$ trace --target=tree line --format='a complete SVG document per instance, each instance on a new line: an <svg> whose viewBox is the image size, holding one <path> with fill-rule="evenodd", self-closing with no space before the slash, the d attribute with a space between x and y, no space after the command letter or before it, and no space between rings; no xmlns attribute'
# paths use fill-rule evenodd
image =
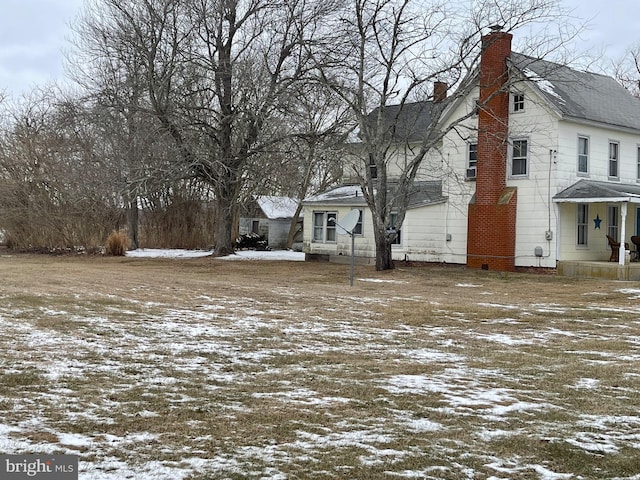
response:
<svg viewBox="0 0 640 480"><path fill-rule="evenodd" d="M15 248L94 248L102 244L110 231L125 228L132 249L140 245L193 248L213 247L219 256L233 251L240 206L257 194L275 194L301 198L328 188L347 174L360 182L373 218L380 269L391 268L389 229L392 210L401 224L412 183L425 155L437 145L439 132L425 132L423 143L411 152L394 188L388 186L387 166L395 125L405 105L417 100L433 100L433 83L461 86L478 65L481 34L498 23L506 32L530 27L537 31L522 44L529 54L542 57L569 44L580 29L569 24L558 0L478 0L474 1L412 0L85 0L83 12L74 22L68 72L74 88L40 88L18 102L4 99L0 141L0 227L7 242ZM394 120L382 115L387 105L401 105ZM355 135L362 146L357 152L344 148ZM372 178L370 166L376 166L377 175Z"/></svg>

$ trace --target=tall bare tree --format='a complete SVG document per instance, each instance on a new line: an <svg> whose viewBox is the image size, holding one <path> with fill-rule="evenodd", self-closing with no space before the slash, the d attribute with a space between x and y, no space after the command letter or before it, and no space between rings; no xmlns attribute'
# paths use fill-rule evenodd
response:
<svg viewBox="0 0 640 480"><path fill-rule="evenodd" d="M145 110L154 116L158 124L174 141L180 157L173 175L198 178L209 185L217 203L215 242L217 254L223 255L233 251L233 220L250 160L259 152L278 142L269 126L272 120L278 120L289 91L303 78L310 61L307 45L322 33L318 28L318 19L333 7L333 1L303 0L93 0L83 22L99 23L84 41L99 45L103 55L118 58L123 50L134 52L133 59L139 62L145 90Z"/></svg>

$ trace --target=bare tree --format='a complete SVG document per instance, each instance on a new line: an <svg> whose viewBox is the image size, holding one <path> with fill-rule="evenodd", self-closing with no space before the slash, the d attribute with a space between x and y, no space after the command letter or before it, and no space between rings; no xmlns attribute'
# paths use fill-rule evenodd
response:
<svg viewBox="0 0 640 480"><path fill-rule="evenodd" d="M253 157L279 141L270 134L270 119L277 119L281 103L304 75L310 60L306 47L319 33L317 26L319 16L332 7L332 1L298 0L286 2L275 0L95 0L84 21L99 24L100 28L84 29L85 41L99 45L102 56L120 58L123 50L130 52L141 68L140 77L144 79L145 103L137 106L153 115L161 129L173 139L180 159L173 173L176 177L196 177L210 186L217 205L215 241L217 254L224 255L233 250L233 223L247 170Z"/></svg>
<svg viewBox="0 0 640 480"><path fill-rule="evenodd" d="M615 78L631 93L636 97L640 97L640 45L630 48L629 48L624 57L614 66Z"/></svg>
<svg viewBox="0 0 640 480"><path fill-rule="evenodd" d="M283 108L281 118L277 125L280 131L273 133L274 137L282 140L270 150L259 155L256 159L255 168L250 168L248 190L253 196L258 192L284 195L298 200L297 208L292 218L287 241L287 248L291 248L299 227L299 219L302 208L302 200L308 196L318 193L337 183L343 176L344 149L346 133L352 123L347 111L328 87L322 85L302 84L292 92Z"/></svg>
<svg viewBox="0 0 640 480"><path fill-rule="evenodd" d="M0 221L12 246L19 248L59 248L96 247L102 244L108 232L120 226L119 201L112 195L111 186L100 151L101 140L79 113L83 105L64 99L56 90L35 91L19 105L9 107L5 115L12 119L2 132L0 155L0 173L2 194L0 198Z"/></svg>
<svg viewBox="0 0 640 480"><path fill-rule="evenodd" d="M337 37L332 43L344 47L318 57L319 80L332 87L350 109L356 121L360 142L355 152L354 173L359 179L366 201L372 215L376 249L376 270L393 268L391 249L395 236L392 226L392 214L396 217L395 229L400 228L419 172L427 155L436 150L443 136L466 118L456 119L444 130L439 122L441 114L454 98L440 95L430 87L435 84L457 88L457 96L462 95L473 86L471 79L479 61L481 32L496 24L509 31L525 25L557 18L559 6L557 0L512 0L508 2L489 0L475 2L472 10L466 11L452 2L429 2L418 0L356 0L346 3L345 9L331 27ZM430 104L415 104L415 100L431 100ZM441 178L443 172L433 172L434 177ZM403 159L398 162L399 150ZM390 162L394 162L392 175Z"/></svg>

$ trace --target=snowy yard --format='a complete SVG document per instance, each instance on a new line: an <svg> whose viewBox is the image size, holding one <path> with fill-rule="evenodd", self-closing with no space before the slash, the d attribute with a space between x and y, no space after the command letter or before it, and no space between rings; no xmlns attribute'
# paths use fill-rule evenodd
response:
<svg viewBox="0 0 640 480"><path fill-rule="evenodd" d="M81 480L210 479L640 479L640 288L636 284L438 268L403 268L379 274L369 267L357 267L355 287L349 289L348 266L299 262L296 256L247 258L240 262L209 258L161 258L140 252L137 258L61 258L5 255L0 260L3 287L0 310L0 451L6 453L66 453L80 455Z"/></svg>

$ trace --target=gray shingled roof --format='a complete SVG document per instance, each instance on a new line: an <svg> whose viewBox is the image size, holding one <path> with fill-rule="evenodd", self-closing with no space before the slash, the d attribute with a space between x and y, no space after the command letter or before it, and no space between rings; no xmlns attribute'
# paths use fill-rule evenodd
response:
<svg viewBox="0 0 640 480"><path fill-rule="evenodd" d="M421 102L406 103L403 105L388 105L383 108L383 119L385 127L389 129L395 125L395 131L393 135L396 140L401 142L406 141L422 141L432 120L431 111L433 105L433 101L419 101ZM372 121L376 120L380 108L375 108L367 117Z"/></svg>
<svg viewBox="0 0 640 480"><path fill-rule="evenodd" d="M361 187L357 185L343 185L318 195L306 198L303 202L304 205L312 205L357 206L365 206L366 203L362 193ZM414 183L414 187L410 195L408 208L413 208L440 203L447 199L442 194L442 182L438 180L436 181L419 181Z"/></svg>
<svg viewBox="0 0 640 480"><path fill-rule="evenodd" d="M632 95L613 78L596 73L580 71L561 64L534 58L513 51L510 58L511 65L523 73L538 89L543 96L564 118L601 123L613 126L640 130L640 100ZM432 120L433 101L422 101L401 105L387 105L383 111L385 123L389 128L393 125L397 115L396 130L393 135L397 141L422 141ZM371 120L375 119L380 108L376 108L368 115Z"/></svg>
<svg viewBox="0 0 640 480"><path fill-rule="evenodd" d="M619 127L623 127L640 130L640 100L632 95L611 77L588 72L582 72L563 65L530 57L514 52L511 56L511 63L536 85L544 96L564 117L578 120L593 121Z"/></svg>
<svg viewBox="0 0 640 480"><path fill-rule="evenodd" d="M640 203L640 185L597 181L582 179L554 196L553 200L558 203L569 202L582 202L587 203L591 202L614 201L628 201L634 203Z"/></svg>

